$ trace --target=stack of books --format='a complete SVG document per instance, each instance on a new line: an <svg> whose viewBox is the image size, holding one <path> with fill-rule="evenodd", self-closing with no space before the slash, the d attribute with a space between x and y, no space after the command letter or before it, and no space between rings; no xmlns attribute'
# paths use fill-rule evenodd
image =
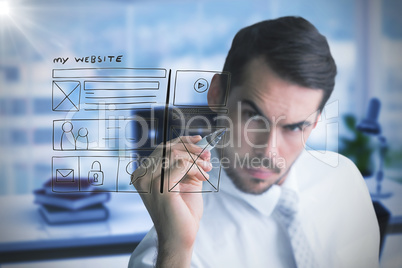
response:
<svg viewBox="0 0 402 268"><path fill-rule="evenodd" d="M90 185L84 185L81 189L85 188L85 191L64 193L52 191L52 183L50 179L44 184L42 188L34 191L34 195L35 197L34 202L38 204L40 213L49 224L55 224L79 222L86 221L105 220L108 216L108 211L104 204L106 202L110 200L110 193L97 191Z"/></svg>

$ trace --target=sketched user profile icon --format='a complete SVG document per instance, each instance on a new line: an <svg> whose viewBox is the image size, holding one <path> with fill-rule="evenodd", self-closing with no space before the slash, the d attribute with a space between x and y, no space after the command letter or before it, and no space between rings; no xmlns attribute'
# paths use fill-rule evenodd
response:
<svg viewBox="0 0 402 268"><path fill-rule="evenodd" d="M151 160L147 158L143 158L143 159L140 160L140 159L133 160L128 163L126 167L126 172L131 176L129 177L133 176L134 171L141 167L142 168L138 170L141 171L137 174L133 181L132 182L131 178L129 184L131 185L147 174L148 168L149 168L151 164Z"/></svg>

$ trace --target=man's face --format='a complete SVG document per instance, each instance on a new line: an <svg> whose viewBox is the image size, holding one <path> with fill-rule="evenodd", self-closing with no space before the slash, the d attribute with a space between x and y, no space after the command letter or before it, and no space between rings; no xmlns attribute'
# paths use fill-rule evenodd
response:
<svg viewBox="0 0 402 268"><path fill-rule="evenodd" d="M282 183L286 177L287 172L304 148L305 142L315 125L319 115L318 108L323 96L323 91L321 90L307 88L290 83L278 77L265 63L262 59L254 59L247 65L241 85L237 85L232 88L228 100L229 116L232 126L228 126L230 130L230 145L223 148L225 157L229 159L230 164L226 167L226 171L238 189L248 193L259 194L264 192L275 183Z"/></svg>

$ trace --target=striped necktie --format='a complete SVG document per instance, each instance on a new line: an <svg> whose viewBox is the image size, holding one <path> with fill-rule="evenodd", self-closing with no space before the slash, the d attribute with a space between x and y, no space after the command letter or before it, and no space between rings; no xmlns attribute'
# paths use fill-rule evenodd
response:
<svg viewBox="0 0 402 268"><path fill-rule="evenodd" d="M298 196L294 191L284 187L281 187L281 195L275 210L275 214L280 224L288 235L293 251L294 259L295 257L296 266L299 268L309 268L318 267L318 266L315 260L314 255L309 244L300 224L297 214Z"/></svg>

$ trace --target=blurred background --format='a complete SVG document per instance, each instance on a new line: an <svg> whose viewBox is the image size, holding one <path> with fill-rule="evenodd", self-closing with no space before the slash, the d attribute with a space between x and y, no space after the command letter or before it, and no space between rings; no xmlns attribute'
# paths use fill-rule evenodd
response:
<svg viewBox="0 0 402 268"><path fill-rule="evenodd" d="M52 68L75 68L78 64L72 64L73 57L123 55L122 63L90 63L78 67L125 67L203 70L220 71L233 37L240 28L262 20L288 15L302 16L312 22L327 38L338 67L338 74L334 93L329 101L319 126L308 143L309 148L337 151L348 156L356 163L367 180L374 179L379 165L378 156L381 145L376 137L358 131L355 126L365 118L370 99L375 96L382 102L378 119L387 142L384 165L384 182L389 180L399 186L402 181L402 65L402 2L398 0L344 0L336 1L302 0L294 1L287 0L243 1L229 0L165 1L160 0L114 1L48 1L0 0L0 194L4 203L10 197L29 195L51 177L52 140L52 121L61 117L52 111ZM398 267L395 246L387 244L387 260L383 261L383 267ZM58 57L71 58L67 64L53 63L53 59ZM125 254L121 260L125 262L128 258ZM393 194L392 198L399 198L399 194ZM384 191L391 190L384 184Z"/></svg>

